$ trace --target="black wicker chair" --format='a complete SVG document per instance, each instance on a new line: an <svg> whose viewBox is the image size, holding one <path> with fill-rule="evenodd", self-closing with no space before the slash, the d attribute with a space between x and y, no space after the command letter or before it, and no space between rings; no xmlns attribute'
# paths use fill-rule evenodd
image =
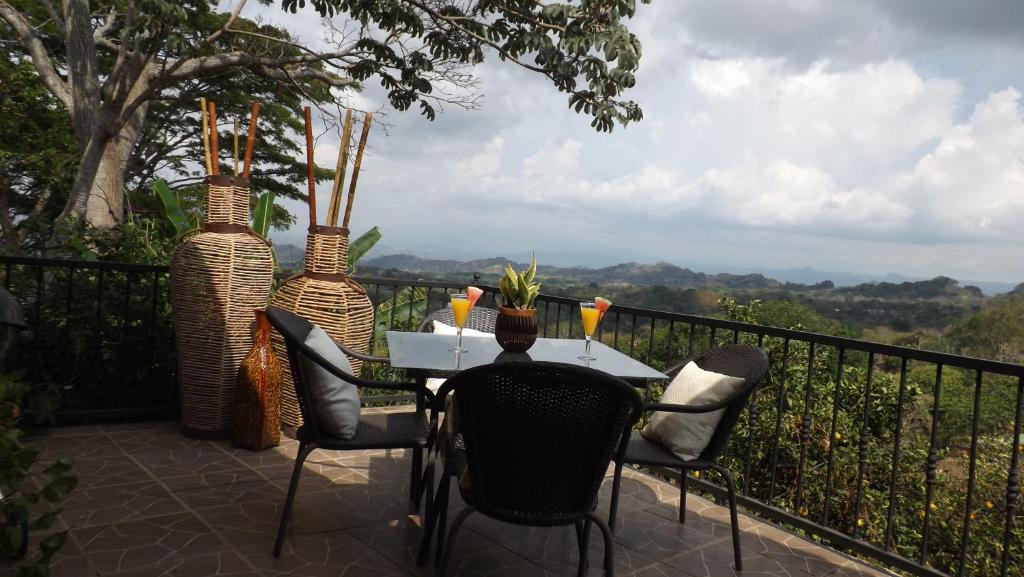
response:
<svg viewBox="0 0 1024 577"><path fill-rule="evenodd" d="M498 311L494 309L474 306L471 310L463 328L477 330L485 332L493 333L498 315ZM433 321L436 320L449 325L454 325L454 314L451 308L446 306L427 315L417 329L418 332L433 332Z"/></svg>
<svg viewBox="0 0 1024 577"><path fill-rule="evenodd" d="M702 369L745 379L744 384L738 390L719 402L699 406L652 403L645 404L644 411L662 411L694 414L725 410L707 446L697 459L690 461L681 460L661 445L646 439L638 431L633 431L621 459L616 459L616 463L609 519L609 524L614 532L623 463L627 463L680 470L680 498L679 523L685 523L685 514L688 471L713 469L721 474L727 485L736 570L742 570L742 561L734 482L728 470L716 462L726 447L727 441L751 394L764 379L769 367L769 359L762 349L750 345L733 344L712 348L694 361ZM668 369L666 373L674 376L690 360L686 360Z"/></svg>
<svg viewBox="0 0 1024 577"><path fill-rule="evenodd" d="M624 449L621 439L642 413L642 400L634 388L622 380L602 372L575 365L541 362L489 364L464 371L449 379L435 397L435 410L441 410L449 393L455 391L449 417L461 437L461 448L450 452L458 456L448 459L433 509L442 520L428 519L421 554L428 549L431 536L437 524L441 571L443 575L462 524L475 510L500 521L529 526L575 525L580 551L580 573L585 572L587 544L591 522L598 525L605 540L605 575L613 575L613 542L609 527L594 513L598 492L611 459ZM457 463L459 492L467 505L453 520L446 547L441 547L451 467Z"/></svg>
<svg viewBox="0 0 1024 577"><path fill-rule="evenodd" d="M313 450L319 448L330 450L409 449L413 450L410 497L418 506L423 486L423 451L431 445L431 424L424 410L390 413L363 413L354 439L344 440L322 434L318 426L316 412L311 410L312 398L304 383L300 360L300 356L305 356L338 377L360 387L416 392L430 400L434 396L420 386L414 384L365 380L354 376L335 366L304 344L305 340L313 326L310 322L284 309L272 307L266 313L272 325L284 337L297 396L304 423L296 433L300 443L273 551L275 557L280 555L304 461Z"/></svg>

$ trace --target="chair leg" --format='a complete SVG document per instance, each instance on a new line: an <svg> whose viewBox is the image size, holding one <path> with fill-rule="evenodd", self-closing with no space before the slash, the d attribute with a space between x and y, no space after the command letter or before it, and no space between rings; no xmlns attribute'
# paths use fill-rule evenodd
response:
<svg viewBox="0 0 1024 577"><path fill-rule="evenodd" d="M589 566L589 540L591 521L589 518L579 521L575 523L579 552L579 556L578 577L585 577Z"/></svg>
<svg viewBox="0 0 1024 577"><path fill-rule="evenodd" d="M419 509L421 494L423 467L423 447L414 447L413 452L410 491L410 500L414 503L417 510Z"/></svg>
<svg viewBox="0 0 1024 577"><path fill-rule="evenodd" d="M447 497L444 497L445 506L438 511L437 532L437 540L435 556L435 567L441 567L442 557L445 550L445 545L447 518ZM449 491L449 483L445 483L444 491L446 495Z"/></svg>
<svg viewBox="0 0 1024 577"><path fill-rule="evenodd" d="M447 492L441 493L445 482L440 483L436 493L430 492L433 488L433 482L436 463L432 462L428 467L428 484L425 490L428 491L424 527L424 532L417 558L417 566L422 567L425 563L428 557L435 529L437 525L440 511L447 508Z"/></svg>
<svg viewBox="0 0 1024 577"><path fill-rule="evenodd" d="M683 468L680 472L680 488L679 511L679 524L685 524L686 501L687 497L688 471Z"/></svg>
<svg viewBox="0 0 1024 577"><path fill-rule="evenodd" d="M456 539L463 523L476 509L472 506L468 506L460 512L453 521L448 537L448 545L444 552L440 567L439 577L444 577L445 572L453 549L456 543Z"/></svg>
<svg viewBox="0 0 1024 577"><path fill-rule="evenodd" d="M736 571L742 571L742 556L736 499L735 484L733 479L728 470L723 467L717 465L713 468L722 475L725 480L727 485L733 546L734 550L735 567Z"/></svg>
<svg viewBox="0 0 1024 577"><path fill-rule="evenodd" d="M608 524L611 530L614 532L616 524L617 512L621 482L623 463L617 461L615 464L615 470L613 480L613 485L609 511L609 519Z"/></svg>
<svg viewBox="0 0 1024 577"><path fill-rule="evenodd" d="M591 522L595 523L600 529L604 538L604 546L605 550L604 563L605 577L614 577L614 563L613 554L614 542L612 533L608 525L603 521L592 511L587 514L588 523Z"/></svg>
<svg viewBox="0 0 1024 577"><path fill-rule="evenodd" d="M280 556L286 531L290 518L298 485L302 470L304 461L316 446L313 444L306 445L301 443L298 451L285 502L273 551L273 557L279 557Z"/></svg>

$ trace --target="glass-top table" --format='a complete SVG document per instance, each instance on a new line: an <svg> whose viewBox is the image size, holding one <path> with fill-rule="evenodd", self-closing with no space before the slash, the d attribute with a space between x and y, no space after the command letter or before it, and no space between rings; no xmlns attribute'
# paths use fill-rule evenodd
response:
<svg viewBox="0 0 1024 577"><path fill-rule="evenodd" d="M462 345L466 352L457 354L448 350L455 345L455 336L429 333L389 331L387 337L391 367L405 369L410 375L422 378L444 376L476 366L498 362L535 361L552 361L590 367L639 384L654 380L668 380L668 376L616 350L596 341L592 343L591 354L596 360L584 361L577 358L584 351L584 341L580 339L562 339L538 338L534 345L525 353L509 353L503 350L493 336L463 336Z"/></svg>

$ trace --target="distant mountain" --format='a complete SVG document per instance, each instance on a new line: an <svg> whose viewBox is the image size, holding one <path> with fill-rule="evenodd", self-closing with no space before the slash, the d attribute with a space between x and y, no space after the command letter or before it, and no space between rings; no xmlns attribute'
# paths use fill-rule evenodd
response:
<svg viewBox="0 0 1024 577"><path fill-rule="evenodd" d="M799 290L830 289L833 284L827 281L813 285L783 283L759 274L736 275L726 273L711 275L666 263L644 264L632 262L600 268L538 266L538 274L562 281L581 284L598 283L606 285L659 285L687 288L778 289ZM417 274L467 276L478 273L484 278L499 276L509 259L500 257L462 261L447 259L428 259L406 254L375 257L362 262L363 271L371 267L380 271L394 270ZM513 262L513 267L519 269L527 267L527 263Z"/></svg>
<svg viewBox="0 0 1024 577"><path fill-rule="evenodd" d="M629 262L600 268L539 266L539 275L574 284L631 285L645 286L660 285L681 288L735 289L769 289L793 291L832 291L834 297L854 297L903 300L972 298L1015 290L1012 283L959 281L941 276L931 279L919 279L894 274L883 277L873 277L848 273L827 273L809 268L775 270L741 274L734 272L700 272L663 262L648 264ZM365 259L360 269L368 274L370 268L381 274L393 271L438 277L449 276L465 278L478 273L486 280L499 276L509 259L500 257L466 260L424 258L407 254L393 254ZM525 262L512 262L518 270L527 266Z"/></svg>

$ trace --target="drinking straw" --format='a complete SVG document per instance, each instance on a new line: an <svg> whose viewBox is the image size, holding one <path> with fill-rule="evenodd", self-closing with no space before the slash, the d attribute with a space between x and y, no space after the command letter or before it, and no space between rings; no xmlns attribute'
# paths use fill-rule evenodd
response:
<svg viewBox="0 0 1024 577"><path fill-rule="evenodd" d="M349 223L361 164L372 120L372 113L365 114L360 140L357 151L348 193L347 202L342 227L347 228Z"/></svg>
<svg viewBox="0 0 1024 577"><path fill-rule="evenodd" d="M329 226L337 226L339 206L341 198L340 191L345 179L350 146L350 142L352 127L352 111L348 110L345 118L342 137L339 149L339 153L327 220Z"/></svg>
<svg viewBox="0 0 1024 577"><path fill-rule="evenodd" d="M261 105L257 102L252 103L250 123L248 129L245 153L244 156L243 177L247 179L249 178L255 138L257 121Z"/></svg>
<svg viewBox="0 0 1024 577"><path fill-rule="evenodd" d="M212 174L216 176L219 172L219 151L218 147L219 137L216 116L216 104L212 101L208 101L209 114L210 136L210 154Z"/></svg>
<svg viewBox="0 0 1024 577"><path fill-rule="evenodd" d="M233 144L234 152L233 156L234 164L234 171L233 169L234 176L238 176L239 162L239 141L238 120L236 117L233 122Z"/></svg>
<svg viewBox="0 0 1024 577"><path fill-rule="evenodd" d="M314 173L315 169L312 128L311 119L311 108L307 106L304 109L305 130L306 140L307 171L308 191L309 217L309 223L311 227L316 225L317 220L316 215L315 180Z"/></svg>
<svg viewBox="0 0 1024 577"><path fill-rule="evenodd" d="M212 169L210 151L208 136L208 120L207 115L208 113L207 102L204 96L200 98L201 117L202 139L204 151L204 158L207 174L212 174Z"/></svg>

